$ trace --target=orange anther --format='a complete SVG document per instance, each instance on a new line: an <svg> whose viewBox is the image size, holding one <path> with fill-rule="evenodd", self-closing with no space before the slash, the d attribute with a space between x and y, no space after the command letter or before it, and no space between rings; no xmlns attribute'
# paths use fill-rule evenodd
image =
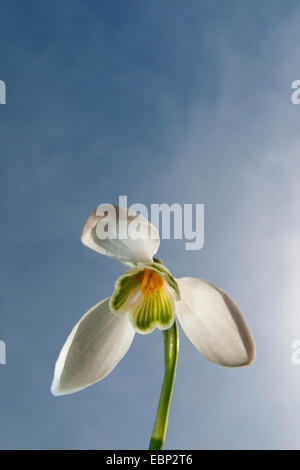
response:
<svg viewBox="0 0 300 470"><path fill-rule="evenodd" d="M142 273L141 282L141 291L142 291L144 295L148 295L152 296L157 290L158 289L162 287L164 282L160 275L154 271L147 269Z"/></svg>

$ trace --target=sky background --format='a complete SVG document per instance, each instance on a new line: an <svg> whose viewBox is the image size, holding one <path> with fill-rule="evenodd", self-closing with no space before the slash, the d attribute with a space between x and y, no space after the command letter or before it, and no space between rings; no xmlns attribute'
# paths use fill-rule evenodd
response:
<svg viewBox="0 0 300 470"><path fill-rule="evenodd" d="M291 103L291 82L300 78L300 9L298 1L196 0L109 1L55 0L51 2L0 0L0 79L7 83L7 105L0 105L0 252L0 338L7 343L7 365L0 365L0 449L137 449L148 448L163 375L163 343L160 331L146 336L137 335L127 355L106 379L83 391L70 396L52 397L50 391L55 361L68 334L83 313L99 300L110 295L116 278L125 270L121 264L85 248L80 241L81 230L88 216L101 203L118 203L118 195L128 195L128 203L205 203L205 243L202 251L185 251L185 240L162 241L159 255L176 277L191 276L204 278L227 291L240 306L253 332L257 346L257 359L250 368L224 369L205 360L180 330L180 355L165 447L169 449L277 449L300 448L300 367L291 362L292 342L300 338L300 222L299 218L300 130L300 107Z"/></svg>

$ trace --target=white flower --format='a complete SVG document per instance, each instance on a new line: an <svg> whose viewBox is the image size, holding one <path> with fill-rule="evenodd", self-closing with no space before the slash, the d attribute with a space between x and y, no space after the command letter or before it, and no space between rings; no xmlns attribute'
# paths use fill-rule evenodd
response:
<svg viewBox="0 0 300 470"><path fill-rule="evenodd" d="M70 394L85 388L100 380L109 374L127 352L133 340L136 331L144 334L152 332L155 327L163 330L171 327L177 317L185 333L197 349L209 360L219 365L235 367L249 365L255 358L255 345L252 335L242 314L237 306L226 293L204 280L188 277L175 280L164 265L153 257L158 249L160 242L156 229L140 215L133 215L120 206L117 210L117 234L122 233L123 224L136 217L144 227L149 228L150 238L135 238L108 236L105 240L97 237L97 225L104 223L104 218L93 213L87 221L82 234L82 242L87 246L103 254L113 257L130 266L130 270L117 280L112 296L98 303L87 312L74 327L61 351L57 361L51 390L54 395Z"/></svg>

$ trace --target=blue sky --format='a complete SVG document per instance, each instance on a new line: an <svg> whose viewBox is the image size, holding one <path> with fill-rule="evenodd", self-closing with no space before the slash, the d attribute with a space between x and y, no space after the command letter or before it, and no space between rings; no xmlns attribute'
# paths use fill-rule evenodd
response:
<svg viewBox="0 0 300 470"><path fill-rule="evenodd" d="M1 249L0 338L7 343L7 365L0 365L0 447L4 449L79 449L102 448L113 449L148 448L163 372L162 334L137 335L129 352L113 372L101 382L75 395L55 398L50 393L54 365L59 351L73 325L90 306L111 294L115 278L123 272L123 265L89 250L80 243L81 229L88 216L101 203L118 203L118 195L127 194L129 203L205 203L205 246L200 252L184 251L184 241L162 241L160 255L176 277L190 275L206 279L229 292L244 312L257 342L257 359L251 367L235 370L215 366L202 357L180 330L180 356L165 448L174 449L249 449L299 448L300 396L300 368L291 363L291 343L300 338L299 295L299 182L300 108L290 102L292 80L300 79L300 9L297 1L200 1L159 0L150 1L50 1L0 1L0 79L7 83L7 105L0 105L1 217L0 235Z"/></svg>

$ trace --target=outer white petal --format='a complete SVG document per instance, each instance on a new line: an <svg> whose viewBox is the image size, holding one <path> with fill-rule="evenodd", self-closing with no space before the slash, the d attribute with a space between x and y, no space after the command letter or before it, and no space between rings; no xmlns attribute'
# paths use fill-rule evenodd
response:
<svg viewBox="0 0 300 470"><path fill-rule="evenodd" d="M234 367L248 365L254 360L255 354L255 344L252 335L242 314L239 309L226 293L209 283L200 279L190 278L177 279L181 295L181 300L176 303L176 313L179 320L184 331L190 340L199 351L209 360L220 365Z"/></svg>
<svg viewBox="0 0 300 470"><path fill-rule="evenodd" d="M115 316L109 309L109 299L105 299L91 308L74 327L61 351L55 367L54 377L51 390L54 395L61 395L73 393L89 386L105 377L114 368L127 352L132 342L135 332L130 323L127 315L122 317Z"/></svg>
<svg viewBox="0 0 300 470"><path fill-rule="evenodd" d="M123 262L146 263L152 262L153 258L159 247L160 241L157 229L146 219L141 215L122 207L108 205L98 206L103 207L107 206L114 207L116 211L116 231L112 229L114 220L109 216L99 216L99 210L94 211L88 219L83 229L81 239L83 244L100 253L117 259ZM135 239L128 231L129 224L138 224L142 234ZM102 239L97 236L97 224L98 228L102 225L108 228L106 239Z"/></svg>

